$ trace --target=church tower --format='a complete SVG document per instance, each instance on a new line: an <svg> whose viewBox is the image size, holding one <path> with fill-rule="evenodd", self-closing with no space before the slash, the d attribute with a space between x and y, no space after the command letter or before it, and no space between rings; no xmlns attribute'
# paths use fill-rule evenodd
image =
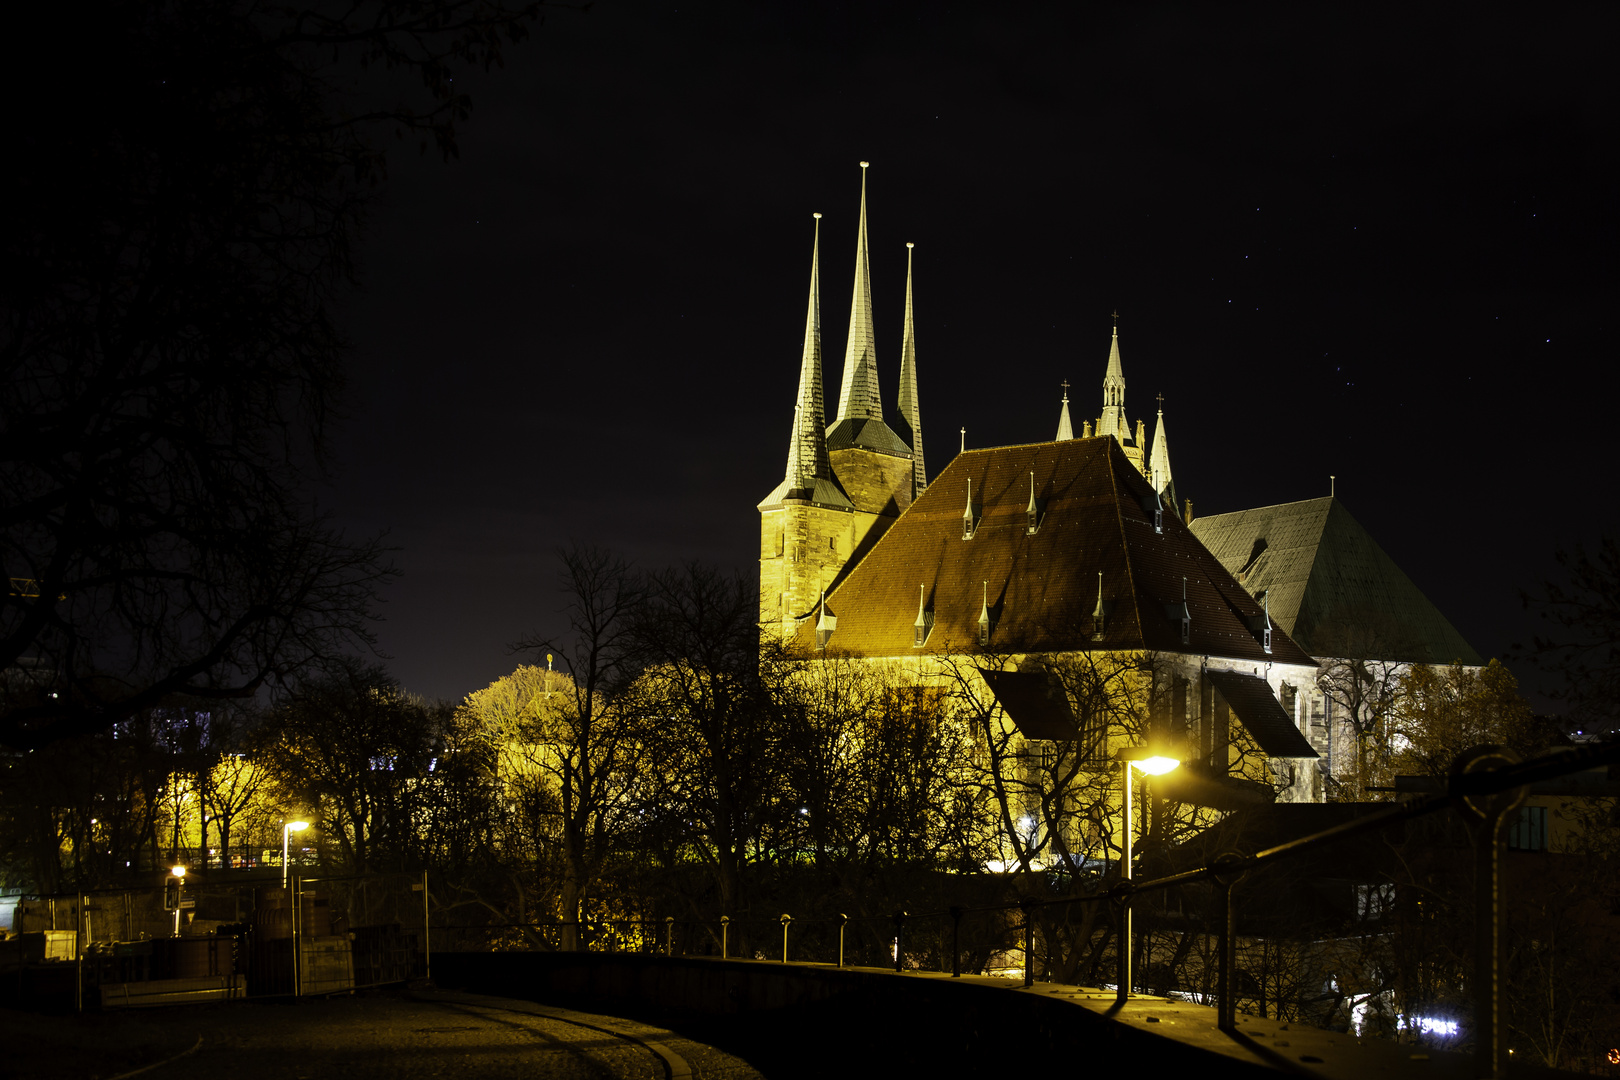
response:
<svg viewBox="0 0 1620 1080"><path fill-rule="evenodd" d="M917 383L912 294L912 255L915 244L907 242L908 256L906 293L901 362L895 430L903 439L908 435L912 453L913 474L911 496L914 501L927 484L925 469Z"/></svg>
<svg viewBox="0 0 1620 1080"><path fill-rule="evenodd" d="M1160 394L1160 407L1158 411L1156 428L1153 439L1150 461L1151 465L1150 481L1163 500L1174 510L1176 503L1176 498L1169 458L1162 401Z"/></svg>
<svg viewBox="0 0 1620 1080"><path fill-rule="evenodd" d="M816 613L824 591L895 522L927 482L922 463L920 410L918 401L909 254L907 298L896 422L905 429L910 445L884 422L875 353L866 218L865 163L863 170L854 291L837 418L827 427L824 413L819 298L819 218L818 214L800 379L784 480L757 506L761 513L760 625L791 635L797 622Z"/></svg>
<svg viewBox="0 0 1620 1080"><path fill-rule="evenodd" d="M1123 374L1118 341L1117 314L1103 384L1103 407L1094 432L1098 436L1112 435L1120 442L1127 458L1142 474L1147 475L1142 435L1145 427L1139 423L1135 433L1126 417L1124 402L1126 384Z"/></svg>
<svg viewBox="0 0 1620 1080"><path fill-rule="evenodd" d="M884 422L876 362L867 234L866 177L867 162L862 162L862 184L854 287L837 418L827 432L827 444L834 473L861 517L863 535L875 527L880 532L911 504L915 479L912 448ZM909 395L909 406L916 412L916 393Z"/></svg>
<svg viewBox="0 0 1620 1080"><path fill-rule="evenodd" d="M852 503L834 477L827 448L824 411L819 296L819 214L817 212L806 323L797 396L784 480L757 506L761 513L760 624L791 632L795 617L813 609L821 592L841 566L852 542L855 513Z"/></svg>

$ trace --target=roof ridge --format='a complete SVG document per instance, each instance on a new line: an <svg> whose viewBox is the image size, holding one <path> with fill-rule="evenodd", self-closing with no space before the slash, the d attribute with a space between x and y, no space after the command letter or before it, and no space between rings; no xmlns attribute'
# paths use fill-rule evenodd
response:
<svg viewBox="0 0 1620 1080"><path fill-rule="evenodd" d="M1290 507L1301 506L1310 503L1324 502L1343 503L1334 495L1306 499L1224 512L1200 515L1197 520L1201 521L1271 510L1278 510Z"/></svg>

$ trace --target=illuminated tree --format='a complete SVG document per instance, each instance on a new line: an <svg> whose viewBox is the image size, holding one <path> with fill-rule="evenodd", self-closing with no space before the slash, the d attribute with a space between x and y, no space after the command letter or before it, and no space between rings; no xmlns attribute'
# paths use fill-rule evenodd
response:
<svg viewBox="0 0 1620 1080"><path fill-rule="evenodd" d="M668 867L692 858L708 869L717 891L718 912L701 912L692 889L682 891L689 914L709 917L741 911L744 875L778 799L783 795L779 750L783 717L777 694L784 664L774 653L761 656L757 593L750 582L695 563L649 576L647 596L633 623L639 675L634 690L635 706L646 713L643 738L649 762L639 803L647 818L643 842L658 846Z"/></svg>
<svg viewBox="0 0 1620 1080"><path fill-rule="evenodd" d="M580 924L583 899L599 878L623 833L633 825L633 798L646 762L641 745L643 714L628 706L625 696L637 672L634 621L647 595L644 581L623 559L601 548L578 544L557 553L562 567L557 577L569 633L555 639L534 635L516 647L559 657L568 677L523 736L522 743L533 748L529 763L552 778L558 795L563 877L559 905L564 951L581 949Z"/></svg>
<svg viewBox="0 0 1620 1080"><path fill-rule="evenodd" d="M1400 677L1391 722L1392 768L1399 773L1437 777L1446 777L1456 756L1470 747L1485 743L1501 744L1529 757L1544 749L1552 733L1518 691L1516 678L1495 658L1484 669L1471 670L1458 663L1445 668L1416 664Z"/></svg>

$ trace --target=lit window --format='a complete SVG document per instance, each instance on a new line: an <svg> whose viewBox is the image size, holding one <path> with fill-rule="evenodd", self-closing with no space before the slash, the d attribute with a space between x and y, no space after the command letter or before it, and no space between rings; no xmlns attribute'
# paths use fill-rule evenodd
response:
<svg viewBox="0 0 1620 1080"><path fill-rule="evenodd" d="M1520 809L1509 830L1508 845L1510 850L1531 851L1547 851L1547 808L1539 806L1527 806Z"/></svg>

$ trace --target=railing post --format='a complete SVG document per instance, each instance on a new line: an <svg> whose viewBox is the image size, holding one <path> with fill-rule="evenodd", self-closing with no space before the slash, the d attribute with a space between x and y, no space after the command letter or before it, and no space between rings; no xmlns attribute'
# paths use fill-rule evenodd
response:
<svg viewBox="0 0 1620 1080"><path fill-rule="evenodd" d="M1033 908L1028 899L1019 900L1019 908L1024 917L1023 929L1024 933L1023 949L1024 953L1024 986L1028 988L1034 986L1034 937Z"/></svg>
<svg viewBox="0 0 1620 1080"><path fill-rule="evenodd" d="M959 905L950 907L949 912L953 922L952 935L952 977L957 978L961 977L960 945L960 928L962 919L965 913L965 908Z"/></svg>
<svg viewBox="0 0 1620 1080"><path fill-rule="evenodd" d="M720 917L722 954L722 959L728 959L728 944L729 916L723 915Z"/></svg>
<svg viewBox="0 0 1620 1080"><path fill-rule="evenodd" d="M675 921L673 916L666 916L664 921L666 929L666 956L672 956L672 949L673 929Z"/></svg>
<svg viewBox="0 0 1620 1080"><path fill-rule="evenodd" d="M902 972L904 965L904 924L908 914L903 909L892 915L895 928L895 972Z"/></svg>
<svg viewBox="0 0 1620 1080"><path fill-rule="evenodd" d="M1235 996L1236 906L1234 896L1235 887L1244 875L1243 869L1233 872L1217 872L1214 877L1220 899L1218 912L1219 928L1217 957L1218 963L1217 984L1218 1030L1229 1032L1235 1030ZM1213 865L1220 867L1223 863L1236 862L1241 857L1228 853L1217 857Z"/></svg>
<svg viewBox="0 0 1620 1080"><path fill-rule="evenodd" d="M841 968L845 966L845 931L849 918L846 913L839 913L836 917L838 928L838 966Z"/></svg>
<svg viewBox="0 0 1620 1080"><path fill-rule="evenodd" d="M785 964L788 960L788 930L789 926L793 920L791 914L785 913L780 916L782 927L782 962Z"/></svg>
<svg viewBox="0 0 1620 1080"><path fill-rule="evenodd" d="M1459 808L1475 833L1475 943L1474 1004L1475 1076L1489 1080L1503 1076L1506 1058L1500 1011L1502 955L1501 929L1504 897L1501 877L1506 816L1520 805L1527 791L1523 786L1488 795L1465 795L1458 800ZM1522 758L1510 749L1486 743L1462 752L1450 766L1454 788L1461 776L1519 763Z"/></svg>

